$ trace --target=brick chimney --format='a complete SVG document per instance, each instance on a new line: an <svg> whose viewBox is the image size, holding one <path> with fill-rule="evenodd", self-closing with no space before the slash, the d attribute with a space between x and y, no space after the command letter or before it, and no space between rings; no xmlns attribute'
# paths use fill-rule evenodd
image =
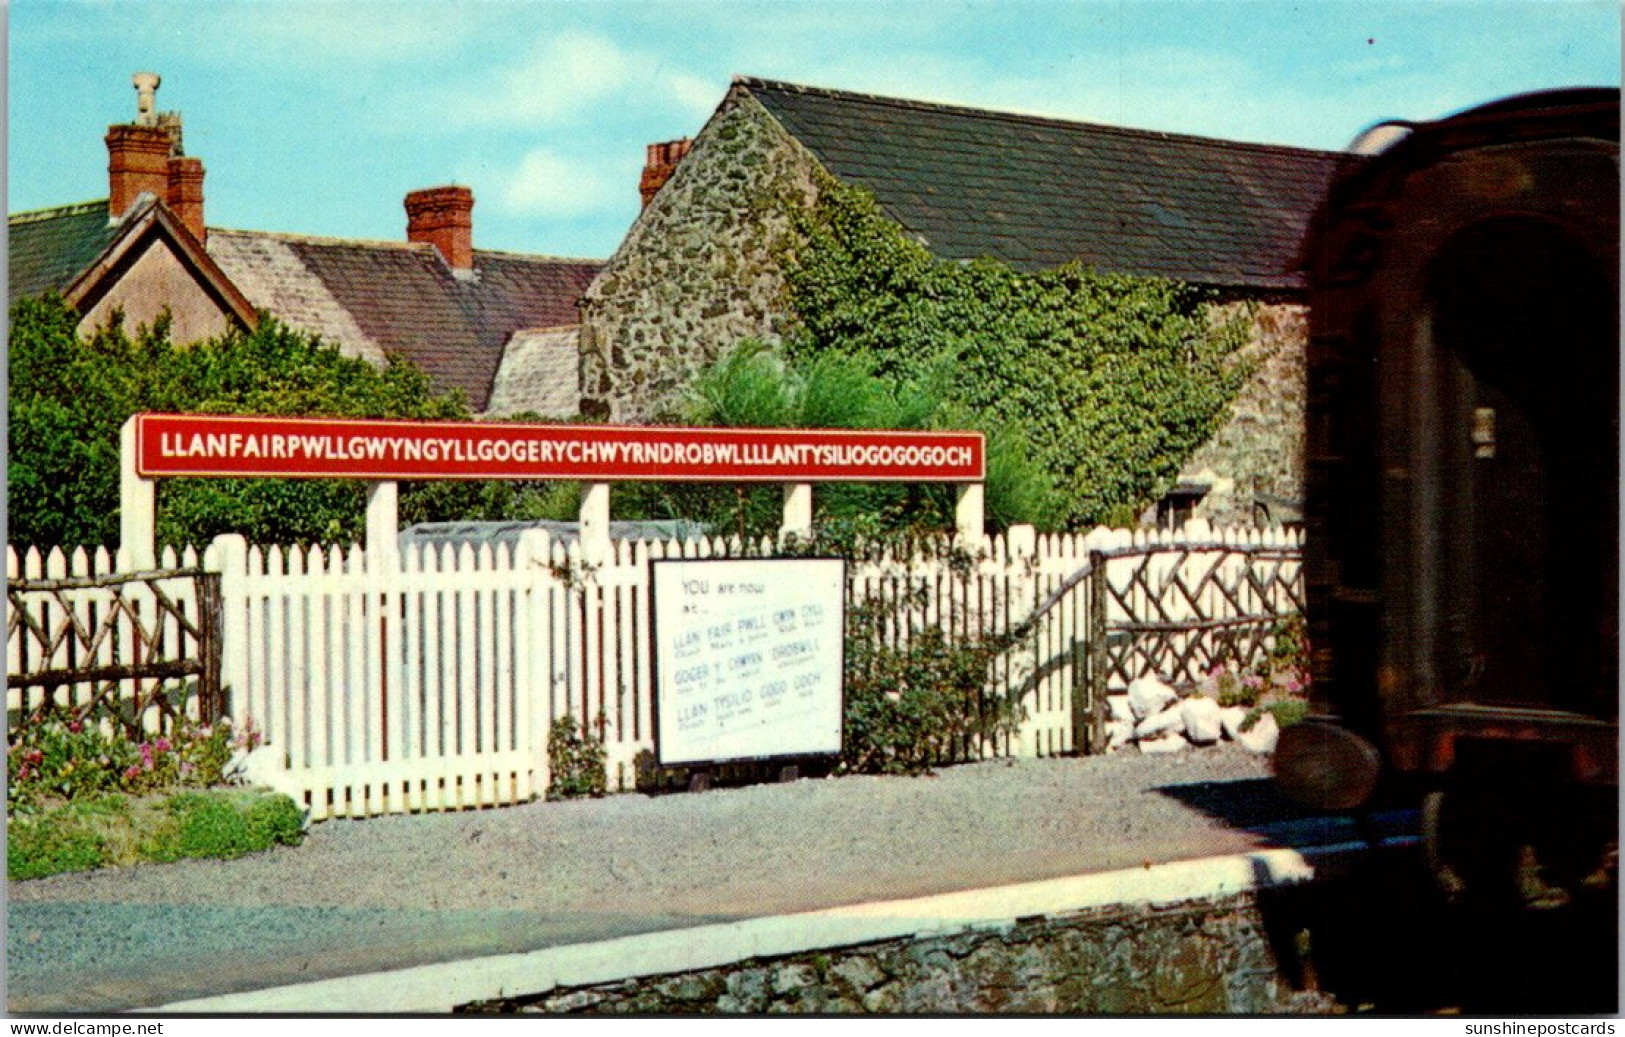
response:
<svg viewBox="0 0 1625 1037"><path fill-rule="evenodd" d="M203 191L204 169L201 158L174 156L168 159L168 184L166 201L170 209L182 222L200 244L206 243L207 234L204 219L204 198Z"/></svg>
<svg viewBox="0 0 1625 1037"><path fill-rule="evenodd" d="M646 164L640 178L639 188L643 206L647 207L655 195L672 175L678 163L689 151L693 142L692 137L647 145Z"/></svg>
<svg viewBox="0 0 1625 1037"><path fill-rule="evenodd" d="M146 192L166 201L169 195L169 166L172 144L171 135L167 129L156 126L132 125L117 125L109 127L105 140L109 156L109 211L113 218L123 217L140 193Z"/></svg>
<svg viewBox="0 0 1625 1037"><path fill-rule="evenodd" d="M110 126L105 139L109 156L109 211L114 218L122 217L141 193L149 193L167 204L199 242L204 241L203 185L204 171L201 159L184 157L182 145L182 127L179 113L156 111L156 93L162 78L153 72L138 72L132 76L132 84L137 93L137 115L133 123Z"/></svg>
<svg viewBox="0 0 1625 1037"><path fill-rule="evenodd" d="M455 272L473 270L472 225L472 210L474 201L471 189L460 186L442 186L409 192L403 201L407 216L407 239L411 242L425 242L434 245L447 265Z"/></svg>

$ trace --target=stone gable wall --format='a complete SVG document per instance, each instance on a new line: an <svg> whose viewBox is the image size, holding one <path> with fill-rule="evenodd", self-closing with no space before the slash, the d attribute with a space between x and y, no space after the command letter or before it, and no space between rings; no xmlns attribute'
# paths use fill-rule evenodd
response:
<svg viewBox="0 0 1625 1037"><path fill-rule="evenodd" d="M1304 478L1307 324L1307 309L1300 304L1258 304L1254 309L1254 334L1242 354L1258 363L1258 367L1232 403L1229 414L1217 434L1194 453L1181 470L1177 481L1209 484L1213 488L1193 511L1193 517L1206 518L1216 526L1253 525L1255 517L1255 497L1262 495L1293 503L1288 507L1272 506L1267 524L1299 520ZM1147 517L1154 522L1154 508Z"/></svg>
<svg viewBox="0 0 1625 1037"><path fill-rule="evenodd" d="M645 421L673 399L695 371L743 338L778 340L787 322L783 277L775 257L792 232L778 201L787 196L813 201L815 160L742 88L735 87L695 140L694 144L582 298L581 384L583 412L622 421Z"/></svg>

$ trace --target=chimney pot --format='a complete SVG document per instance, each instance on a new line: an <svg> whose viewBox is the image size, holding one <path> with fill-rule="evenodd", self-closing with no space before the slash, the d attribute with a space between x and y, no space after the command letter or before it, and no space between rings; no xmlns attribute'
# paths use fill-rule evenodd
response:
<svg viewBox="0 0 1625 1037"><path fill-rule="evenodd" d="M156 125L155 94L161 83L161 78L158 74L150 72L137 72L131 78L138 97L136 125L148 126Z"/></svg>
<svg viewBox="0 0 1625 1037"><path fill-rule="evenodd" d="M411 242L424 242L434 245L447 265L454 271L469 271L473 270L472 211L474 201L471 189L461 186L442 186L409 192L403 201L407 216L407 239Z"/></svg>
<svg viewBox="0 0 1625 1037"><path fill-rule="evenodd" d="M673 174L677 165L690 149L693 142L691 137L676 140L649 144L646 150L646 164L640 178L639 188L643 206L647 207L659 190Z"/></svg>

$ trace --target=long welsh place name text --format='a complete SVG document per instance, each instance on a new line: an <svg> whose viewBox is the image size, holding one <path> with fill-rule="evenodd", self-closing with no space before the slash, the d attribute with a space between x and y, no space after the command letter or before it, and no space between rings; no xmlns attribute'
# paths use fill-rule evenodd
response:
<svg viewBox="0 0 1625 1037"><path fill-rule="evenodd" d="M489 463L551 465L628 464L632 465L807 466L838 468L859 466L882 467L961 466L972 464L972 451L966 446L784 443L598 441L564 438L498 438L470 440L461 438L279 433L163 433L159 437L159 456L168 459L268 459L355 462Z"/></svg>

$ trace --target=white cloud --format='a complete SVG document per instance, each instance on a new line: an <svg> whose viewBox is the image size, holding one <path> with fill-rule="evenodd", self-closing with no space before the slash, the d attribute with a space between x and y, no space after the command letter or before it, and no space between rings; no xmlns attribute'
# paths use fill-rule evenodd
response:
<svg viewBox="0 0 1625 1037"><path fill-rule="evenodd" d="M664 103L689 114L708 114L722 98L725 85L671 66L655 54L629 48L600 33L571 29L550 34L510 61L483 70L449 86L412 89L412 106L422 110L425 105L441 114L444 125L520 129L533 129L576 123L618 102L630 107Z"/></svg>
<svg viewBox="0 0 1625 1037"><path fill-rule="evenodd" d="M524 154L515 166L489 175L494 188L493 205L501 211L511 215L554 219L583 217L601 213L612 207L617 200L601 163L576 157L563 155L548 147L536 147Z"/></svg>
<svg viewBox="0 0 1625 1037"><path fill-rule="evenodd" d="M571 30L544 40L515 64L495 70L473 82L452 90L445 103L452 118L483 125L493 124L531 126L553 123L587 108L624 86L633 64L627 54L605 37Z"/></svg>

